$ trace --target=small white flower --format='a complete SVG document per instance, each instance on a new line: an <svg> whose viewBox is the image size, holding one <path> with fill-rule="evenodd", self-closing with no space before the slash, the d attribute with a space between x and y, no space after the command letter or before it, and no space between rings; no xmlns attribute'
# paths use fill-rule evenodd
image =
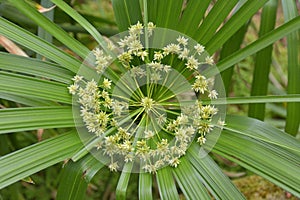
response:
<svg viewBox="0 0 300 200"><path fill-rule="evenodd" d="M163 125L166 121L166 119L165 115L159 115L157 119L156 117L157 121L157 122L159 125Z"/></svg>
<svg viewBox="0 0 300 200"><path fill-rule="evenodd" d="M192 88L196 91L194 92L199 92L203 94L204 92L208 90L208 84L206 78L204 76L198 75L200 76L196 76L196 79L193 85L192 84Z"/></svg>
<svg viewBox="0 0 300 200"><path fill-rule="evenodd" d="M110 89L111 87L111 81L106 78L104 78L103 83L102 83L104 88L106 89Z"/></svg>
<svg viewBox="0 0 300 200"><path fill-rule="evenodd" d="M77 75L73 77L72 80L76 83L80 82L83 78L83 76L82 76Z"/></svg>
<svg viewBox="0 0 300 200"><path fill-rule="evenodd" d="M169 73L167 72L171 71L171 69L172 67L168 65L164 65L163 70L164 72Z"/></svg>
<svg viewBox="0 0 300 200"><path fill-rule="evenodd" d="M128 41L125 39L121 39L119 40L121 41L117 42L121 48L125 48L128 44Z"/></svg>
<svg viewBox="0 0 300 200"><path fill-rule="evenodd" d="M107 91L103 90L101 93L101 97L103 97L105 99L109 98L109 93Z"/></svg>
<svg viewBox="0 0 300 200"><path fill-rule="evenodd" d="M217 99L218 94L216 90L211 90L208 95L209 98L212 99Z"/></svg>
<svg viewBox="0 0 300 200"><path fill-rule="evenodd" d="M75 95L77 90L79 87L77 84L73 84L68 87L69 91L70 94Z"/></svg>
<svg viewBox="0 0 300 200"><path fill-rule="evenodd" d="M151 79L150 77L151 82L157 83L158 81L162 80L162 78L160 74L156 72L152 74L151 75Z"/></svg>
<svg viewBox="0 0 300 200"><path fill-rule="evenodd" d="M182 36L179 36L177 39L178 43L184 46L186 46L188 43L188 39Z"/></svg>
<svg viewBox="0 0 300 200"><path fill-rule="evenodd" d="M199 44L198 44L194 46L194 48L198 54L198 55L202 55L200 54L203 53L205 49L205 47Z"/></svg>
<svg viewBox="0 0 300 200"><path fill-rule="evenodd" d="M176 158L171 158L173 159L169 160L169 163L171 166L176 168L180 163L180 159L179 161L178 157L174 157Z"/></svg>
<svg viewBox="0 0 300 200"><path fill-rule="evenodd" d="M186 48L184 48L183 51L181 51L178 57L178 58L183 60L188 58L190 50Z"/></svg>
<svg viewBox="0 0 300 200"><path fill-rule="evenodd" d="M162 64L158 62L153 62L153 61L147 65L156 71L161 71L163 69L163 65Z"/></svg>
<svg viewBox="0 0 300 200"><path fill-rule="evenodd" d="M150 164L146 164L143 168L145 171L150 173L155 174L157 169L155 165Z"/></svg>
<svg viewBox="0 0 300 200"><path fill-rule="evenodd" d="M133 77L137 77L141 78L146 76L146 74L145 70L139 67L133 67L131 70L131 76Z"/></svg>
<svg viewBox="0 0 300 200"><path fill-rule="evenodd" d="M181 113L181 115L177 117L177 118L179 125L183 125L188 123L188 116Z"/></svg>
<svg viewBox="0 0 300 200"><path fill-rule="evenodd" d="M195 128L192 127L194 126L190 126L186 128L186 134L190 136L192 136L195 132Z"/></svg>
<svg viewBox="0 0 300 200"><path fill-rule="evenodd" d="M144 131L145 137L147 139L153 138L152 137L156 134L151 130L146 130L148 131Z"/></svg>
<svg viewBox="0 0 300 200"><path fill-rule="evenodd" d="M201 145L205 144L206 140L206 138L202 136L200 136L199 138L198 136L197 142L201 143L199 144Z"/></svg>
<svg viewBox="0 0 300 200"><path fill-rule="evenodd" d="M135 41L130 42L128 46L130 52L134 53L135 54L141 50L143 49L143 47L142 43L138 40L133 40Z"/></svg>
<svg viewBox="0 0 300 200"><path fill-rule="evenodd" d="M131 162L133 161L134 157L132 153L128 153L128 155L127 153L124 159L124 160L126 163Z"/></svg>
<svg viewBox="0 0 300 200"><path fill-rule="evenodd" d="M164 56L163 55L160 51L155 51L154 54L154 60L158 61L162 60Z"/></svg>
<svg viewBox="0 0 300 200"><path fill-rule="evenodd" d="M213 57L206 56L208 57L205 58L205 62L210 65L213 65L214 63Z"/></svg>
<svg viewBox="0 0 300 200"><path fill-rule="evenodd" d="M114 162L112 163L107 167L111 170L109 171L113 171L111 172L115 171L116 172L119 166L118 167L118 162Z"/></svg>
<svg viewBox="0 0 300 200"><path fill-rule="evenodd" d="M199 64L200 64L197 59L192 56L191 56L187 58L187 63L184 65L186 65L188 69L194 70L198 69Z"/></svg>
<svg viewBox="0 0 300 200"><path fill-rule="evenodd" d="M103 50L102 50L98 48L97 48L93 50L93 54L94 54L96 58L101 57L105 54L104 53Z"/></svg>
<svg viewBox="0 0 300 200"><path fill-rule="evenodd" d="M101 149L103 146L103 141L102 141L100 142L99 142L95 145L97 150Z"/></svg>
<svg viewBox="0 0 300 200"><path fill-rule="evenodd" d="M116 46L113 44L114 43L109 40L107 43L107 46L108 50L112 51L116 49Z"/></svg>
<svg viewBox="0 0 300 200"><path fill-rule="evenodd" d="M139 51L137 54L137 56L141 57L142 61L143 61L146 59L144 58L148 56L148 52L146 51Z"/></svg>
<svg viewBox="0 0 300 200"><path fill-rule="evenodd" d="M132 60L132 56L129 52L125 52L121 54L118 56L118 58L120 61L121 62L128 63Z"/></svg>
<svg viewBox="0 0 300 200"><path fill-rule="evenodd" d="M98 89L98 86L95 80L93 78L91 81L87 82L86 87L87 88L85 88L87 93L92 93Z"/></svg>
<svg viewBox="0 0 300 200"><path fill-rule="evenodd" d="M153 22L148 22L148 27L147 25L148 31L148 36L150 37L152 35L153 31L156 27L156 24L155 26Z"/></svg>
<svg viewBox="0 0 300 200"><path fill-rule="evenodd" d="M169 53L174 54L172 53L177 54L181 51L181 47L177 44L172 44L174 43L170 44L163 48L163 52L164 50L163 54L166 55L171 54Z"/></svg>
<svg viewBox="0 0 300 200"><path fill-rule="evenodd" d="M176 141L183 142L187 142L189 138L189 136L190 135L186 134L186 129L182 128L179 128L175 133L176 137Z"/></svg>
<svg viewBox="0 0 300 200"><path fill-rule="evenodd" d="M219 119L217 123L219 126L225 126L226 125L225 121L224 121L220 119Z"/></svg>
<svg viewBox="0 0 300 200"><path fill-rule="evenodd" d="M123 111L123 109L124 107L118 104L114 104L113 102L112 106L113 112L116 116L121 116L121 114Z"/></svg>
<svg viewBox="0 0 300 200"><path fill-rule="evenodd" d="M143 32L143 26L138 20L137 24L133 25L131 25L131 27L129 29L129 33L132 34L142 34Z"/></svg>
<svg viewBox="0 0 300 200"><path fill-rule="evenodd" d="M164 161L160 159L155 162L155 167L158 169L164 165Z"/></svg>

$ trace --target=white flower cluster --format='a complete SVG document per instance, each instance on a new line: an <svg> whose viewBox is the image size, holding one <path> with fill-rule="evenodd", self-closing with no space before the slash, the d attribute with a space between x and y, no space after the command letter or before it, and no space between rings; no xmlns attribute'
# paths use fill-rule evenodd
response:
<svg viewBox="0 0 300 200"><path fill-rule="evenodd" d="M216 99L218 95L217 91L210 89L211 81L199 72L200 66L204 64L214 65L212 57L206 57L202 62L198 58L206 50L203 46L198 44L188 49L189 41L183 36L178 36L176 42L167 45L161 49L146 49L140 37L146 33L150 38L155 29L155 25L151 22L145 27L139 22L129 28L129 34L115 44L109 43L108 49L113 51L117 49L122 53L116 56L123 69L118 71L120 78L122 75L121 71L127 69L136 84L141 79L147 79L146 87L136 89L130 98L120 95L115 97L112 92L116 84L104 76L97 82L93 80L87 81L84 77L76 75L73 79L74 83L68 87L70 93L76 96L80 105L81 116L88 131L102 138L96 146L97 150L102 150L104 155L110 157L111 162L108 167L112 171L116 171L121 168L120 157L123 158L124 163L138 161L145 172L154 173L160 168L166 165L177 167L180 162L180 157L185 154L189 145L193 140L195 136L201 145L207 141L205 137L214 127L211 122L213 117L219 111L212 105L202 105L197 100L194 105L182 107L182 111L178 111L178 106L168 106L169 102L174 102L174 97L169 93L167 86L163 87L156 83L164 80L165 84L171 70L175 69L186 76L191 83L191 89L198 95L204 95L211 99ZM102 75L109 68L112 61L112 57L97 47L93 52L96 59L95 66L95 71ZM181 65L172 66L174 59ZM138 131L141 126L145 127L142 132ZM166 114L161 112L162 108L166 110ZM131 88L124 83L124 88ZM146 68L139 67L142 63Z"/></svg>

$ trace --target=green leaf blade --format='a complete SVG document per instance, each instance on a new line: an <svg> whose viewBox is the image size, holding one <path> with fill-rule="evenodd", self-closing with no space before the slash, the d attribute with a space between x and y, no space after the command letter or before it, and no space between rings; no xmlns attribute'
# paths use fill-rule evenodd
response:
<svg viewBox="0 0 300 200"><path fill-rule="evenodd" d="M1 157L0 158L0 164L1 168L0 173L0 189L1 189L13 183L29 176L41 170L51 166L64 160L71 157L78 148L82 148L81 140L76 136L76 132L73 131L51 139L49 139L41 142L6 155Z"/></svg>
<svg viewBox="0 0 300 200"><path fill-rule="evenodd" d="M153 199L152 194L152 175L148 173L140 173L139 178L139 199L142 200L151 200Z"/></svg>
<svg viewBox="0 0 300 200"><path fill-rule="evenodd" d="M198 172L202 179L201 181L207 188L213 196L217 199L245 199L245 198L232 182L229 178L224 175L220 168L204 150L200 148L198 144L192 144L189 149L189 151L187 154L187 158Z"/></svg>
<svg viewBox="0 0 300 200"><path fill-rule="evenodd" d="M61 50L52 44L47 42L43 40L26 30L25 30L10 22L1 17L0 18L0 34L5 36L10 39L40 54L59 64L63 67L75 73L77 72L81 64L81 62Z"/></svg>
<svg viewBox="0 0 300 200"><path fill-rule="evenodd" d="M174 174L176 180L184 194L185 198L192 200L195 199L206 199L210 200L211 198L208 193L205 187L201 184L201 180L200 175L192 166L188 160L184 157L180 158L180 163L178 167L173 170L173 174Z"/></svg>
<svg viewBox="0 0 300 200"><path fill-rule="evenodd" d="M88 49L77 40L73 38L66 32L61 28L54 23L23 0L9 0L9 2L19 9L22 12L28 17L34 21L41 27L55 37L60 41L67 46L73 51L77 53L80 57L84 58L88 55L89 51Z"/></svg>
<svg viewBox="0 0 300 200"><path fill-rule="evenodd" d="M300 195L299 185L300 183L300 178L297 174L299 173L300 156L299 155L300 146L298 141L287 134L281 134L281 137L288 141L293 140L296 145L296 147L289 148L286 144L280 144L272 142L272 140L267 140L256 137L257 138L252 138L241 133L234 132L230 130L224 130L218 139L217 143L213 147L212 151L223 156L232 161L237 163L255 173L267 179L277 185L297 196ZM260 133L260 129L255 126L251 126L251 131L254 132ZM227 119L226 124L236 124L235 120ZM207 145L211 149L209 137L216 137L213 135L208 135ZM275 133L272 129L268 134L271 139ZM242 121L247 120L246 118L239 120ZM254 119L249 118L248 120L252 121ZM263 125L265 123L259 122Z"/></svg>
<svg viewBox="0 0 300 200"><path fill-rule="evenodd" d="M299 141L295 140L295 138L288 135L282 131L258 120L257 120L250 118L240 116L228 115L226 119L226 121L231 122L223 128L234 133L243 135L262 141L279 146L286 149L293 151L300 156L300 145Z"/></svg>
<svg viewBox="0 0 300 200"><path fill-rule="evenodd" d="M67 161L69 162L65 165L63 170L61 174L60 182L57 193L56 199L59 200L84 200L85 196L86 190L90 181L99 170L104 166L100 161L96 159L90 154L87 155L79 161L77 162Z"/></svg>
<svg viewBox="0 0 300 200"><path fill-rule="evenodd" d="M246 1L238 11L231 17L228 20L224 25L209 41L206 45L206 49L209 53L213 53L217 51L230 37L240 29L243 25L248 23L249 19L269 0L252 0L250 1Z"/></svg>
<svg viewBox="0 0 300 200"><path fill-rule="evenodd" d="M68 92L67 85L60 83L40 79L36 78L32 78L28 76L19 75L12 73L0 71L0 92L11 94L21 95L38 98L42 99L55 101L64 103L71 104L72 100L71 96Z"/></svg>
<svg viewBox="0 0 300 200"><path fill-rule="evenodd" d="M54 80L60 82L68 84L71 84L71 79L74 75L74 73L70 72L71 71L65 69L58 65L53 63L42 61L32 58L28 58L11 54L0 52L0 69L8 71L10 71L27 74L28 75L37 76L46 79Z"/></svg>
<svg viewBox="0 0 300 200"><path fill-rule="evenodd" d="M287 94L300 94L299 80L300 68L299 46L300 38L300 31L291 33L287 37L288 59L288 79ZM287 114L285 130L288 133L295 135L299 132L300 116L300 103L287 103ZM282 3L285 21L289 21L294 18L299 18L298 10L297 7L296 2L292 1L288 1L282 0Z"/></svg>
<svg viewBox="0 0 300 200"><path fill-rule="evenodd" d="M233 0L229 1L217 1L213 6L211 10L208 15L204 18L196 33L194 34L193 38L197 41L204 45L211 39L218 28L221 24L226 18L232 9L236 4L239 0Z"/></svg>
<svg viewBox="0 0 300 200"><path fill-rule="evenodd" d="M290 33L300 29L300 18L299 16L295 18L275 29L262 37L249 45L246 47L234 53L221 61L217 64L218 67L220 72L221 72L229 68L233 65L239 62L245 58L262 49L266 47L283 37ZM208 69L203 72L206 76L210 77L214 75L216 73L212 70Z"/></svg>
<svg viewBox="0 0 300 200"><path fill-rule="evenodd" d="M115 14L115 18L120 31L124 31L128 30L128 27L133 24L136 24L138 21L143 22L140 4L140 1L138 0L112 0L113 9Z"/></svg>
<svg viewBox="0 0 300 200"><path fill-rule="evenodd" d="M192 37L195 33L198 30L194 27L198 27L202 19L204 18L205 12L207 9L211 1L209 0L192 0L188 1L185 9L184 9L181 17L179 23L177 30ZM189 24L188 26L186 25Z"/></svg>
<svg viewBox="0 0 300 200"><path fill-rule="evenodd" d="M179 196L176 187L174 179L172 175L172 171L170 167L166 167L157 171L156 177L158 185L160 196L162 200L166 200L170 199L174 200L179 199Z"/></svg>
<svg viewBox="0 0 300 200"><path fill-rule="evenodd" d="M75 127L74 122L72 114L72 107L55 106L57 107L42 107L26 108L28 107L22 108L16 108L0 109L0 134L7 133L32 130L54 128L58 128Z"/></svg>
<svg viewBox="0 0 300 200"><path fill-rule="evenodd" d="M269 78L270 68L272 60L272 53L273 49L272 46L269 46L257 52L255 62L252 85L251 90L251 96L258 96L267 95L268 89ZM261 19L260 30L259 35L260 37L273 30L275 26L276 20L277 6L278 0L271 0L267 3L266 3L263 9ZM265 116L265 104L249 104L248 116L258 119L263 120Z"/></svg>
<svg viewBox="0 0 300 200"><path fill-rule="evenodd" d="M131 162L124 164L123 170L119 179L118 184L116 190L116 198L121 200L125 200L126 198L126 194L129 182L130 176L131 176L131 172L133 165L133 163Z"/></svg>

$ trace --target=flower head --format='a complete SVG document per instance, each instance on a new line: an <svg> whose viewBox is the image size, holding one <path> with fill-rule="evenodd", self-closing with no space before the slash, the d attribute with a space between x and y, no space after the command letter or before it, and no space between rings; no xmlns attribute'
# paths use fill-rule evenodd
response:
<svg viewBox="0 0 300 200"><path fill-rule="evenodd" d="M218 109L211 105L202 105L200 99L203 95L209 100L218 98L218 92L211 88L213 79L207 79L199 70L202 64L214 64L212 57L208 57L204 59L200 56L205 49L201 44L190 45L190 39L178 34L174 43L170 43L159 49L149 49L144 47L143 35L153 36L156 27L151 21L145 26L139 22L130 27L127 35L115 42L109 41L106 49L112 50L119 53L115 55L99 48L92 51L95 59L94 70L99 76L99 80L79 75L73 76L74 83L68 87L69 91L76 99L79 104L80 116L88 133L97 140L93 143L98 153L110 160L108 167L111 171L116 171L122 168L124 163L138 161L145 172L154 173L160 168L166 165L177 167L180 163L180 157L185 155L190 143L196 138L200 145L205 144L207 135L214 129L213 118L218 113ZM180 103L180 95L187 99L188 105ZM218 128L225 123L217 123ZM118 61L115 63L112 57Z"/></svg>

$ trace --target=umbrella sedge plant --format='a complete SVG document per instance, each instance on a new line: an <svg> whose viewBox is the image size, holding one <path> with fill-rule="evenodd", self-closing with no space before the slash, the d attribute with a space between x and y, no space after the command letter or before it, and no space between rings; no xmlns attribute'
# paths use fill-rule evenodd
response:
<svg viewBox="0 0 300 200"><path fill-rule="evenodd" d="M98 171L107 168L112 176L119 176L115 190L116 200L132 197L128 192L132 175L139 177L135 194L140 199L179 199L182 195L187 199L246 199L210 155L217 154L265 178L296 196L300 197L299 184L300 145L296 137L299 126L299 106L300 96L296 76L299 72L299 62L298 51L300 20L295 2L282 0L285 21L274 29L274 21L277 11L278 2L274 0L224 1L193 0L182 1L111 0L119 34L109 35L94 26L63 0L41 1L42 5L55 6L46 17L31 3L21 0L3 1L2 6L16 9L39 28L37 35L23 28L9 16L4 13L0 19L0 35L37 54L37 56L25 57L0 51L0 98L11 106L0 110L1 152L8 152L0 157L0 189L19 181L29 181L31 175L64 161L59 178L56 199L85 199L88 186ZM271 45L283 37L288 37L288 89L285 95L267 96L268 82L262 81L268 78L270 59L264 60L265 56L270 57ZM251 104L249 116L264 120L263 103L287 102L286 133L264 122L246 116L226 115L226 104ZM247 97L226 98L232 78L234 65L257 52L251 96ZM65 13L99 44L89 49L68 33L72 30L53 22L53 9ZM50 130L52 137L11 152L8 144L15 144L18 140L12 141L11 135L28 134L34 130ZM262 8L260 36L253 42L240 49L252 16ZM57 47L52 37L72 53ZM110 21L100 20L114 27ZM91 18L94 23L99 18ZM267 67L261 69L261 63Z"/></svg>

